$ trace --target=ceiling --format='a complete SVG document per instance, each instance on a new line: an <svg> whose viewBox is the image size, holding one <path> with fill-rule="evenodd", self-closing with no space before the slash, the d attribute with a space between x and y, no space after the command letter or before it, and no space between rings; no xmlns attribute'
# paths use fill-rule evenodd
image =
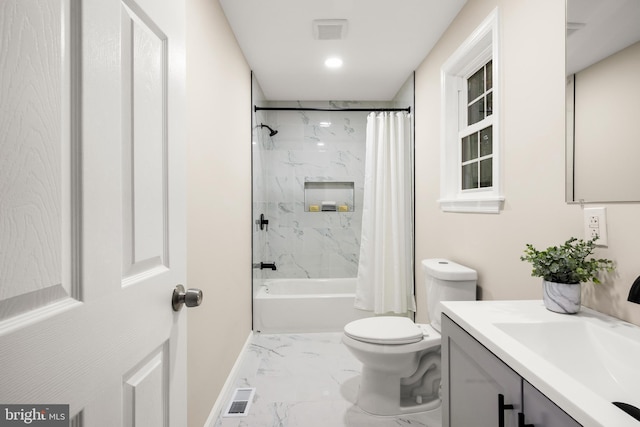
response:
<svg viewBox="0 0 640 427"><path fill-rule="evenodd" d="M244 55L267 99L277 101L300 100L323 100L390 101L413 71L417 68L463 6L467 0L224 0L219 0ZM317 19L344 19L348 21L346 35L342 40L318 40L314 38L313 21ZM331 55L343 58L343 66L338 69L327 69L323 62Z"/></svg>

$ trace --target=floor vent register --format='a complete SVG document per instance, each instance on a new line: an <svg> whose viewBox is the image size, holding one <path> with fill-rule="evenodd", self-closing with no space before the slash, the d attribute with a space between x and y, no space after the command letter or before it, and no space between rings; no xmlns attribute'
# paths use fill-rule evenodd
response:
<svg viewBox="0 0 640 427"><path fill-rule="evenodd" d="M237 388L234 392L231 400L229 404L221 417L242 417L247 416L249 409L254 397L256 389L254 388Z"/></svg>

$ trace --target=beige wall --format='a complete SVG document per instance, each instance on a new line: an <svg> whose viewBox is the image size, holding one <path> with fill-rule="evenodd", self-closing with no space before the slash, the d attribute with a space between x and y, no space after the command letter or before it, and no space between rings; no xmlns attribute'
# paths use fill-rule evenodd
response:
<svg viewBox="0 0 640 427"><path fill-rule="evenodd" d="M640 169L637 162L640 157L640 139L638 135L637 120L640 115L640 104L637 99L640 92L640 80L638 74L640 67L640 42L636 43L577 73L575 77L575 124L575 200L640 200Z"/></svg>
<svg viewBox="0 0 640 427"><path fill-rule="evenodd" d="M527 242L542 247L564 242L570 236L583 237L581 206L565 204L564 181L565 172L564 143L565 80L564 75L564 3L556 0L470 0L416 72L416 271L418 307L417 321L427 321L425 294L420 260L432 257L445 257L478 270L481 299L541 299L540 279L531 277L529 264L518 260ZM473 214L443 213L438 206L440 179L440 68L446 60L496 6L499 6L502 67L500 129L503 147L503 170L505 205L500 214ZM609 248L598 250L598 255L613 259L618 263L617 277L604 286L585 285L585 304L607 313L640 325L640 305L626 302L630 285L640 272L640 263L637 259L637 242L640 237L640 204L624 205L607 204Z"/></svg>
<svg viewBox="0 0 640 427"><path fill-rule="evenodd" d="M204 299L202 306L188 311L188 403L189 427L203 426L236 359L251 330L251 100L250 70L235 40L217 0L187 0L187 80L188 102L188 286L203 289Z"/></svg>

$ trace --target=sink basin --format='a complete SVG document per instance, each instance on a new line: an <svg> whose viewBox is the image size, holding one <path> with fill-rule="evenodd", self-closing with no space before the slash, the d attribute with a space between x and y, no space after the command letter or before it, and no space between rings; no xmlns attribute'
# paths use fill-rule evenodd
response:
<svg viewBox="0 0 640 427"><path fill-rule="evenodd" d="M616 323L609 324L595 319L577 317L571 321L549 322L532 322L494 323L496 327L563 372L590 389L596 394L610 402L621 401L640 407L640 334L638 329Z"/></svg>

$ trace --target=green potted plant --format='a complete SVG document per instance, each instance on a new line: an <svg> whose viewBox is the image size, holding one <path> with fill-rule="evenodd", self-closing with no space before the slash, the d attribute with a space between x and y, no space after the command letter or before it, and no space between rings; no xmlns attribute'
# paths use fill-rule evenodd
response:
<svg viewBox="0 0 640 427"><path fill-rule="evenodd" d="M560 246L553 246L541 251L534 248L531 244L527 244L523 256L519 259L530 262L533 266L532 276L543 278L543 298L546 308L552 311L571 314L579 311L581 300L581 283L591 281L595 283L601 283L597 275L602 271L612 271L614 267L613 262L607 259L587 258L592 254L596 244L597 236L587 241L573 237Z"/></svg>

